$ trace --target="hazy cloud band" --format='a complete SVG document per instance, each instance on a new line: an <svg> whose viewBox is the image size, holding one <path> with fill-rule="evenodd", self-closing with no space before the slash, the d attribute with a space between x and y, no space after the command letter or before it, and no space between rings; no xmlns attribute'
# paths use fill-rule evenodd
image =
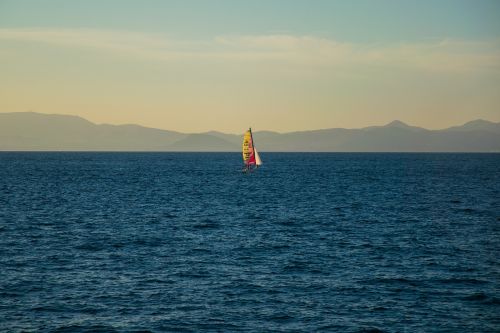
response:
<svg viewBox="0 0 500 333"><path fill-rule="evenodd" d="M473 71L477 70L500 71L500 40L473 41L461 40L444 40L416 43L401 43L388 45L343 43L330 39L308 36L278 35L246 36L218 36L210 40L198 41L177 40L161 35L122 31L85 29L0 29L0 41L38 42L67 47L82 48L89 48L118 53L122 56L130 56L159 61L194 60L218 60L240 62L273 62L286 65L304 66L310 68L322 67L379 66L389 66L404 67L435 71Z"/></svg>

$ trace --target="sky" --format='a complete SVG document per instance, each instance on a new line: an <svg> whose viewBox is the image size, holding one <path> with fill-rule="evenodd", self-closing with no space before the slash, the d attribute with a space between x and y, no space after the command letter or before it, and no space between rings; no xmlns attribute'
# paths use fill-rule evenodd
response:
<svg viewBox="0 0 500 333"><path fill-rule="evenodd" d="M126 0L46 1L0 0L0 112L34 112L78 115L96 123L133 124L192 133L214 130L230 133L241 133L247 128L284 132L325 128L356 128L387 123L397 119L413 125L434 129L444 128L480 118L500 122L500 1L492 0L354 0L350 1L320 0L230 0L130 1Z"/></svg>

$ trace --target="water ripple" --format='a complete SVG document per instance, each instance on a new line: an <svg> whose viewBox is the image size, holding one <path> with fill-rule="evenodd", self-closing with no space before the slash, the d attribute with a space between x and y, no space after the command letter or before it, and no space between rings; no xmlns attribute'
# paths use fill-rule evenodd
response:
<svg viewBox="0 0 500 333"><path fill-rule="evenodd" d="M304 332L367 332L500 331L500 260L500 154L266 154L266 166L249 176L238 173L240 154L226 153L0 153L0 331L11 332L197 332L201 331Z"/></svg>

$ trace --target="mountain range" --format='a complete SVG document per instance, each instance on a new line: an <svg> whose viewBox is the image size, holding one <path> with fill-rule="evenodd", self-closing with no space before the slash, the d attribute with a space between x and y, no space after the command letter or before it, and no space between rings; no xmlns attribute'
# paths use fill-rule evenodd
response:
<svg viewBox="0 0 500 333"><path fill-rule="evenodd" d="M32 112L17 112L13 113L0 113L0 151L240 151L241 147L242 135L228 134L214 131L192 134L133 125L121 125L95 124L78 116L66 115L44 114ZM253 133L256 144L260 151L293 152L500 152L500 124L483 120L473 120L462 125L440 130L432 130L408 125L396 120L386 125L354 129L337 128L283 133L268 131L257 131Z"/></svg>

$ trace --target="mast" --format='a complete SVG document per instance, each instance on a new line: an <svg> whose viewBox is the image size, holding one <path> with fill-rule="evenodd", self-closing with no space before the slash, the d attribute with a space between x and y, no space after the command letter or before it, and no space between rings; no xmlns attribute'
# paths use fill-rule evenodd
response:
<svg viewBox="0 0 500 333"><path fill-rule="evenodd" d="M251 140L252 148L252 155L255 156L255 148L252 132L251 127L249 127L250 136ZM250 160L249 158L247 165L247 167L251 168L250 167Z"/></svg>
<svg viewBox="0 0 500 333"><path fill-rule="evenodd" d="M252 131L250 126L249 129L252 145L252 148L255 149L254 140L253 141L253 136Z"/></svg>

